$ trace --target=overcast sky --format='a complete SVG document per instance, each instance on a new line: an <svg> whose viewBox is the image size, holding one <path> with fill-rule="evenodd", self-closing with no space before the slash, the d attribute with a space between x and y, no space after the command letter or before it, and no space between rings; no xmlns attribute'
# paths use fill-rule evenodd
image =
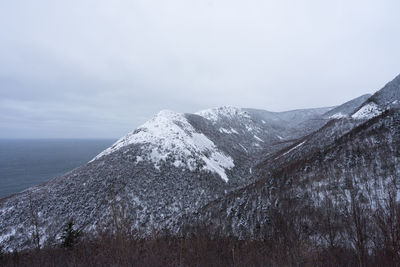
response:
<svg viewBox="0 0 400 267"><path fill-rule="evenodd" d="M183 112L194 112L206 108L224 105L259 108L274 111L336 105L366 93L373 93L400 73L400 0L337 0L333 1L311 0L248 0L244 1L228 0L207 1L203 0L139 0L66 0L1 0L0 5L0 138L79 138L117 138L132 130L163 108Z"/></svg>

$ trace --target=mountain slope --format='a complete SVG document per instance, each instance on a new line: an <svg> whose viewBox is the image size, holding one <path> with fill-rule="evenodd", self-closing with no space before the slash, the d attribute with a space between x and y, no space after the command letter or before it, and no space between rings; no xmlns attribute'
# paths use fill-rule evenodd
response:
<svg viewBox="0 0 400 267"><path fill-rule="evenodd" d="M147 237L162 232L177 234L192 226L205 226L224 235L234 235L244 238L281 238L281 224L289 223L287 218L292 218L297 228L289 228L292 232L309 239L313 228L320 235L317 215L324 212L324 204L333 203L335 214L347 220L349 203L365 198L361 203L368 203L368 210L373 210L378 198L394 188L388 185L399 177L399 136L400 128L398 104L399 77L369 98L363 96L337 107L281 112L225 107L204 110L194 114L183 114L170 111L162 111L149 121L122 138L85 165L46 183L0 200L0 244L7 250L30 248L38 241L42 246L57 244L64 223L72 219L82 232L95 235L105 231L120 232L138 237ZM351 234L344 228L337 240L346 244ZM298 232L305 227L308 231Z"/></svg>
<svg viewBox="0 0 400 267"><path fill-rule="evenodd" d="M229 192L253 182L252 169L260 154L274 146L274 151L291 144L281 139L290 137L290 132L294 129L283 126L273 129L268 121L263 122L243 109L228 107L223 107L192 114L182 114L170 111L162 111L149 121L124 137L97 156L89 163L47 183L0 200L0 243L8 250L28 248L34 246L33 233L38 233L41 245L56 244L65 222L72 219L77 227L84 232L95 234L104 231L118 231L122 229L142 238L160 230L178 231L173 222L185 214L191 213L213 200Z"/></svg>
<svg viewBox="0 0 400 267"><path fill-rule="evenodd" d="M371 94L366 94L359 97L349 101L327 112L323 115L324 118L331 119L336 119L349 117L352 114L369 98L371 97Z"/></svg>
<svg viewBox="0 0 400 267"><path fill-rule="evenodd" d="M321 116L325 113L332 109L332 107L325 108L303 109L281 112L271 112L263 110L251 109L246 109L253 117L259 120L264 124L268 124L270 128L279 130L277 131L281 133L287 133L282 140L295 139L303 136L321 127L324 123L328 122Z"/></svg>
<svg viewBox="0 0 400 267"><path fill-rule="evenodd" d="M365 120L377 116L387 109L400 106L400 74L389 83L388 83L381 89L364 102L364 104L357 109L352 115L352 118L357 119Z"/></svg>
<svg viewBox="0 0 400 267"><path fill-rule="evenodd" d="M392 185L400 184L400 109L386 111L381 115L363 123L349 132L344 134L332 143L319 150L299 158L295 156L296 150L292 149L286 152L292 160L285 164L277 164L271 167L268 163L259 165L257 173L264 177L256 182L219 199L211 202L194 214L184 218L181 226L184 230L185 225L197 225L227 236L237 236L241 238L251 238L262 239L273 236L282 231L276 218L285 214L291 217L298 227L303 224L316 233L307 233L309 238L315 235L324 235L319 224L326 218L321 217L324 213L321 209L326 209L327 203L334 203L331 209L339 213L335 216L352 216L350 204L360 200L361 206L372 210L365 211L365 215L376 210L378 203L388 200L390 194L400 201L400 187ZM343 240L339 235L335 238L335 242L346 242L351 243L347 238L351 233L341 228ZM267 167L268 171L262 170Z"/></svg>
<svg viewBox="0 0 400 267"><path fill-rule="evenodd" d="M364 102L365 96L346 103L328 112L325 116L329 118L337 113L346 111L346 116L338 116L316 131L299 139L291 145L278 151L264 155L264 159L255 166L253 174L258 177L256 182L209 203L194 214L185 216L178 223L182 230L189 226L193 228L205 229L223 236L235 236L245 239L263 239L269 242L281 242L295 244L301 240L311 244L317 240L323 245L366 248L375 241L371 238L386 239L384 229L387 225L374 215L378 213L383 216L382 220L396 220L391 209L395 208L400 199L400 110L396 104L400 101L397 84L397 78ZM361 119L348 115L356 114L375 99L381 108L380 114L370 113ZM376 233L375 237L366 237L366 228L360 228L360 219L369 230ZM367 221L367 217L376 219ZM394 237L390 242L397 242Z"/></svg>

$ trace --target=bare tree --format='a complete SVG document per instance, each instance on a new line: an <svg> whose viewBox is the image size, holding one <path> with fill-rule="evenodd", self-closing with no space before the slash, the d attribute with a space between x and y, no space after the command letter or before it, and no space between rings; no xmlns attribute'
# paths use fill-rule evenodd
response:
<svg viewBox="0 0 400 267"><path fill-rule="evenodd" d="M40 244L40 237L39 224L39 220L38 215L34 208L32 198L31 192L30 191L28 195L29 199L29 206L31 221L32 227L33 225L32 237L36 248L39 250L41 249Z"/></svg>
<svg viewBox="0 0 400 267"><path fill-rule="evenodd" d="M380 235L380 240L378 240L378 250L380 249L384 257L388 264L391 263L400 262L400 204L396 201L398 197L398 187L397 183L396 178L393 178L391 183L386 186L385 194L383 198L379 198L379 194L376 194L376 203L377 209L375 213L374 220L378 231Z"/></svg>
<svg viewBox="0 0 400 267"><path fill-rule="evenodd" d="M121 197L118 197L112 190L110 193L110 200L112 216L112 221L115 232L117 236L125 236L129 234L130 232L130 222L128 218L127 207L127 202L125 199L121 199Z"/></svg>
<svg viewBox="0 0 400 267"><path fill-rule="evenodd" d="M359 265L360 266L366 266L367 247L368 237L368 229L367 231L368 223L368 211L365 205L360 201L360 197L357 197L358 189L353 185L351 189L348 190L350 197L346 204L346 215L345 213L346 220L346 224L345 228L353 246L355 248Z"/></svg>

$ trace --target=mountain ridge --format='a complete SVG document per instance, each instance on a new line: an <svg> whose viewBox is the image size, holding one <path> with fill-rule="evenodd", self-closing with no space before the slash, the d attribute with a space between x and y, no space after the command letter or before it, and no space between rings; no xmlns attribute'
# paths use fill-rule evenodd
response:
<svg viewBox="0 0 400 267"><path fill-rule="evenodd" d="M198 222L208 224L212 222L225 229L234 229L239 236L257 236L250 231L258 231L257 224L267 222L260 212L264 209L270 209L281 200L279 196L293 193L301 196L310 191L299 191L301 187L308 188L312 183L303 179L309 168L315 168L324 162L325 152L328 147L334 147L356 129L373 121L377 125L390 125L391 129L365 128L372 138L386 136L385 148L396 145L398 137L393 131L397 126L398 113L395 105L386 106L392 96L398 96L397 80L371 96L364 95L336 107L297 110L285 112L271 112L263 110L222 107L200 111L193 114L164 110L155 115L152 119L120 139L109 148L103 151L87 164L48 182L0 200L0 244L7 250L24 249L35 246L29 234L38 229L42 246L57 244L63 222L72 219L83 232L92 234L124 228L128 232L139 238L148 236L155 232L167 232L177 234ZM227 216L225 221L216 222L208 216L220 217L229 213L249 222L250 227L248 231L226 224L233 221L244 227L242 222ZM380 109L387 108L378 114L364 107L374 99L379 96ZM263 199L263 192L271 192L281 187L281 193L273 193L274 199ZM225 200L235 206L238 213L221 208ZM374 143L369 140L359 139L359 146L367 152L366 146ZM291 169L297 169L298 180L290 180L287 176ZM316 157L319 161L311 166L303 164L311 157ZM204 210L205 214L197 221L193 216ZM277 174L280 169L287 171L284 179ZM249 191L239 199L230 198L231 195L239 195ZM257 216L251 219L249 211L256 212ZM354 117L362 109L364 117ZM333 169L330 162L324 169ZM220 208L207 211L213 205ZM345 161L338 151L337 158ZM259 185L260 189L252 191L255 185ZM334 116L340 112L347 116ZM248 211L242 209L250 204ZM256 208L251 201L260 205ZM218 210L223 212L219 215L215 214ZM355 141L359 136L353 135ZM311 198L305 197L306 202Z"/></svg>

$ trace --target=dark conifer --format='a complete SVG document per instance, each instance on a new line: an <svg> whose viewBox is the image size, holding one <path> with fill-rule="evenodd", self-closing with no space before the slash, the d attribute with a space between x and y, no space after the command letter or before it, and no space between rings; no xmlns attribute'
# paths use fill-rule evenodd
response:
<svg viewBox="0 0 400 267"><path fill-rule="evenodd" d="M78 241L79 237L80 234L78 230L74 230L74 224L72 220L71 220L69 221L68 221L64 228L63 233L61 237L63 246L69 248L73 247Z"/></svg>

